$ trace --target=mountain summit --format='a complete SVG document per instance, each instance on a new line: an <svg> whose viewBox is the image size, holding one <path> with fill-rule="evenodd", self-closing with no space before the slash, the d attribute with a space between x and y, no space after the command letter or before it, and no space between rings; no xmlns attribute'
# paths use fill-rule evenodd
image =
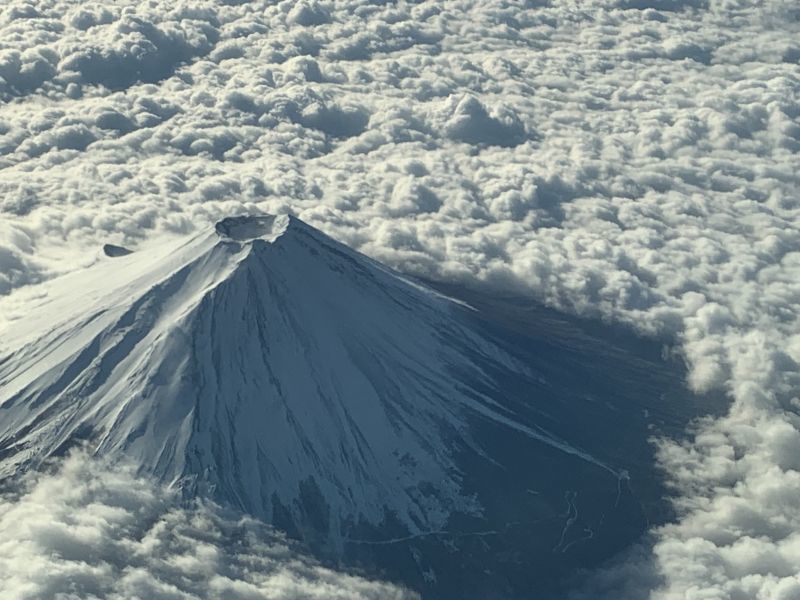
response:
<svg viewBox="0 0 800 600"><path fill-rule="evenodd" d="M340 536L347 521L379 523L389 511L412 531L442 527L451 511L480 512L480 505L461 489L456 451L478 444L470 435L469 418L492 420L590 461L591 457L540 428L530 428L492 390L496 382L482 366L522 374L527 369L492 342L473 331L462 317L469 309L415 283L336 242L294 217L284 216L231 217L218 222L211 233L203 233L155 258L151 253L125 256L63 280L71 302L45 300L30 320L42 326L6 333L4 343L16 359L0 364L0 442L5 472L54 453L76 438L90 438L97 452L133 458L144 470L170 482L206 491L270 520L277 507L302 507L302 494L319 493L328 505L325 525L332 540ZM293 522L303 522L303 514L292 514Z"/></svg>
<svg viewBox="0 0 800 600"><path fill-rule="evenodd" d="M619 504L626 476L583 448L589 438L571 424L596 417L595 403L574 399L572 377L544 355L522 358L481 324L475 310L411 280L341 244L292 216L232 216L191 238L101 260L93 266L49 283L23 319L9 325L0 340L0 476L11 476L84 440L96 454L133 461L143 471L192 495L208 496L270 521L328 555L340 557L369 545L399 543L479 528L500 537L514 517L551 524L534 542L549 552L597 537L581 520L611 523L606 513L628 509ZM404 564L396 572L418 569L428 584L436 580L435 570L406 547L417 566L410 567L393 555L384 561ZM600 489L578 519L577 491L582 486ZM452 542L436 551L450 552Z"/></svg>

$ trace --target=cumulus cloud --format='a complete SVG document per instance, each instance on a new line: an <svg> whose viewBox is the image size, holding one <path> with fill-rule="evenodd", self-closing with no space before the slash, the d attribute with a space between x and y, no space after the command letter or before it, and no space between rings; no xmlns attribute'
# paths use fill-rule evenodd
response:
<svg viewBox="0 0 800 600"><path fill-rule="evenodd" d="M454 140L474 144L484 144L500 146L514 146L520 144L526 137L525 127L517 115L508 110L495 111L496 115L491 115L485 106L473 96L468 95L456 102L448 102L452 107L452 112L446 123L444 130L445 135Z"/></svg>
<svg viewBox="0 0 800 600"><path fill-rule="evenodd" d="M136 598L187 600L197 598L244 599L403 599L417 596L394 586L327 569L302 554L281 535L259 521L233 514L208 503L181 504L172 492L136 475L131 467L105 464L78 453L71 455L50 474L31 474L19 483L20 489L6 493L0 502L0 595L8 599L58 598L87 600L94 598L113 599Z"/></svg>
<svg viewBox="0 0 800 600"><path fill-rule="evenodd" d="M800 12L790 0L595 0L580 2L426 0L402 4L354 0L338 2L147 2L87 3L79 0L14 1L5 4L0 19L0 290L0 315L23 287L90 262L104 242L135 248L154 236L183 234L235 211L291 212L380 260L414 274L512 287L565 310L617 320L678 347L689 367L689 383L696 391L724 390L732 402L728 417L699 424L688 443L662 443L661 459L679 496L679 523L654 533L652 569L662 574L664 597L780 597L794 592L786 568L799 566L791 535L797 507L783 498L792 491L798 468L789 458L797 430L800 280L800 210L797 156L800 149ZM768 502L757 494L774 489Z"/></svg>

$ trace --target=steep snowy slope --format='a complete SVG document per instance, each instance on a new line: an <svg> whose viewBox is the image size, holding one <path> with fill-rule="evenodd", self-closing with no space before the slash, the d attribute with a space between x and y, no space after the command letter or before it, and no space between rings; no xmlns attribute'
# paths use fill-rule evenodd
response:
<svg viewBox="0 0 800 600"><path fill-rule="evenodd" d="M181 489L188 496L203 495L258 516L306 542L317 554L373 569L438 597L527 597L534 585L543 599L574 566L594 565L637 537L658 513L663 490L652 472L652 449L646 441L652 427L677 423L674 413L691 414L677 392L680 380L652 362L581 333L547 314L499 319L519 311L496 303L478 310L406 278L348 248L291 216L230 217L198 236L131 253L106 251L92 267L39 286L22 316L0 332L0 478L10 477L84 440L96 454L133 461L142 472Z"/></svg>
<svg viewBox="0 0 800 600"><path fill-rule="evenodd" d="M98 453L132 458L148 472L193 491L207 492L270 520L286 506L299 528L314 524L332 544L338 544L349 522L381 523L389 511L411 532L442 527L452 512L481 513L475 497L463 492L456 452L469 447L483 451L471 436L468 418L489 420L603 468L611 469L549 431L520 419L497 393L497 373L524 374L528 368L469 326L468 308L417 285L350 250L292 217L232 217L184 244L109 259L85 272L61 279L27 317L4 333L0 371L0 442L3 476L58 452L78 438L88 438ZM325 500L325 517L303 513L316 495Z"/></svg>

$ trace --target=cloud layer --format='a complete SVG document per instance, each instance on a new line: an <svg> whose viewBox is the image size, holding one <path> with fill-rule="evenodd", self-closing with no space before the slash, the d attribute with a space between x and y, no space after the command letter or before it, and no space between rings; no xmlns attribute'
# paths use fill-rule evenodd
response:
<svg viewBox="0 0 800 600"><path fill-rule="evenodd" d="M184 233L232 212L289 210L358 249L409 272L521 290L567 310L617 320L677 344L687 361L694 390L725 389L733 402L729 417L700 424L690 443L661 445L662 461L680 494L681 522L657 532L652 563L664 579L658 594L666 598L790 597L800 563L796 544L800 390L800 202L797 163L800 137L800 11L788 0L755 3L737 0L429 1L395 4L363 0L279 2L122 2L10 1L0 16L0 255L0 294L12 292L0 309L24 302L25 286L92 261L104 241L135 247L156 236Z"/></svg>
<svg viewBox="0 0 800 600"><path fill-rule="evenodd" d="M7 599L62 598L75 600L145 598L163 600L219 599L242 600L313 599L410 599L417 596L393 586L326 569L298 552L284 537L253 519L225 513L222 509L209 504L181 505L172 493L134 475L130 468L96 462L79 453L67 458L55 473L27 478L21 491L0 500L0 594Z"/></svg>

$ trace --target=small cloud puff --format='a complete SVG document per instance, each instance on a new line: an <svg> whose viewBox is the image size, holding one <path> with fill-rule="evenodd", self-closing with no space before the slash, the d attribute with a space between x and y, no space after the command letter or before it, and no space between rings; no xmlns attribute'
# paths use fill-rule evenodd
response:
<svg viewBox="0 0 800 600"><path fill-rule="evenodd" d="M512 147L520 144L528 136L525 128L518 116L508 109L495 110L493 116L478 99L468 94L458 101L452 110L451 116L447 119L444 130L445 135L454 140L474 144L486 144L492 146Z"/></svg>

